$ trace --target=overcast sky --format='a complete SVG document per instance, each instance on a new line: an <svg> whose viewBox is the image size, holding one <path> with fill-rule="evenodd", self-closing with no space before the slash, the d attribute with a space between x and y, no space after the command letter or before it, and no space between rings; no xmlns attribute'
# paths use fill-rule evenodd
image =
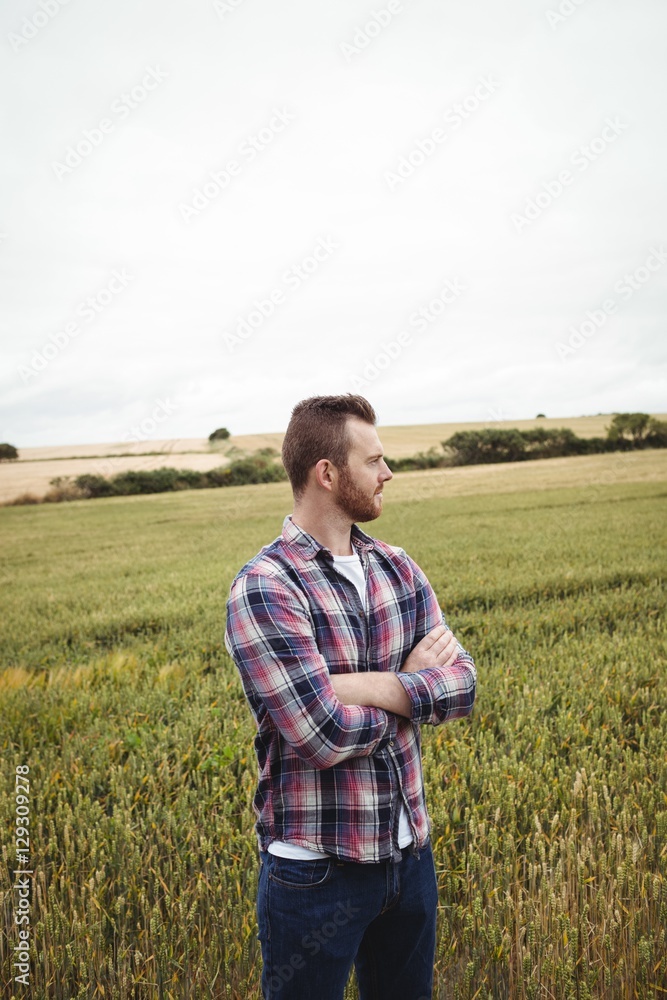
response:
<svg viewBox="0 0 667 1000"><path fill-rule="evenodd" d="M667 146L665 123L667 6L660 0L338 0L334 3L311 0L144 0L5 0L0 10L3 160L0 214L2 277L0 440L22 446L123 441L140 420L155 428L146 438L202 437L220 425L236 433L284 430L293 404L306 395L358 391L372 400L382 425L667 409L665 322L667 299Z"/></svg>

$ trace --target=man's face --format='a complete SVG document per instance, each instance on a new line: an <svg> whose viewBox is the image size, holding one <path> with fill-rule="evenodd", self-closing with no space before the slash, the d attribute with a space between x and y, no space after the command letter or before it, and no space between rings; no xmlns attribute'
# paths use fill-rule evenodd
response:
<svg viewBox="0 0 667 1000"><path fill-rule="evenodd" d="M383 450L375 427L355 417L348 417L347 430L350 443L347 466L339 469L335 497L336 505L354 522L366 522L377 518L382 512L382 494L383 484L394 477L383 458Z"/></svg>

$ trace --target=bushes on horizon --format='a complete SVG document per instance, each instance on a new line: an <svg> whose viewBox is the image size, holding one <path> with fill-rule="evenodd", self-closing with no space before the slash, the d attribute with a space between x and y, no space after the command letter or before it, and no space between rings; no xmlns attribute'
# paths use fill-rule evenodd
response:
<svg viewBox="0 0 667 1000"><path fill-rule="evenodd" d="M452 465L481 464L525 460L525 442L521 432L515 429L489 428L476 431L459 431L441 443L443 449L451 451Z"/></svg>
<svg viewBox="0 0 667 1000"><path fill-rule="evenodd" d="M50 480L51 486L40 502L51 503L55 503L86 499L88 498L88 494L75 483L70 476L63 476Z"/></svg>
<svg viewBox="0 0 667 1000"><path fill-rule="evenodd" d="M645 438L645 444L650 447L657 448L667 447L667 421L662 421L655 418L651 418L648 428L648 432Z"/></svg>
<svg viewBox="0 0 667 1000"><path fill-rule="evenodd" d="M667 422L641 414L616 414L606 437L580 438L569 428L549 429L537 427L528 430L508 429L496 427L473 431L460 431L441 443L442 451L433 446L412 456L395 459L385 456L389 468L395 472L477 464L486 464L633 450L640 448L667 448ZM51 479L51 488L42 499L27 493L2 505L14 505L47 502L58 502L114 496L148 494L174 491L277 482L287 480L287 475L275 448L265 447L248 456L236 458L227 465L205 472L164 467L154 470L129 470L107 478L101 475L83 474L73 479L68 476Z"/></svg>
<svg viewBox="0 0 667 1000"><path fill-rule="evenodd" d="M200 488L204 485L203 478L206 474L191 470L179 470L167 467L162 467L155 470L129 470L116 474L110 481L115 495L128 495L165 492Z"/></svg>
<svg viewBox="0 0 667 1000"><path fill-rule="evenodd" d="M266 453L258 453L251 456L233 461L228 465L205 472L167 467L151 470L128 470L107 478L101 475L83 474L73 480L69 477L58 477L51 481L51 488L43 500L50 502L117 496L148 494L194 489L212 488L282 481L287 478L284 468Z"/></svg>
<svg viewBox="0 0 667 1000"><path fill-rule="evenodd" d="M613 417L611 424L607 430L609 439L617 442L628 441L636 447L640 447L646 436L651 418L647 413L616 413Z"/></svg>
<svg viewBox="0 0 667 1000"><path fill-rule="evenodd" d="M219 486L230 486L276 482L286 480L287 475L283 466L266 455L257 454L252 456L235 460L228 465L205 474L210 478L214 476L216 481L209 484Z"/></svg>
<svg viewBox="0 0 667 1000"><path fill-rule="evenodd" d="M5 502L1 506L12 506L35 505L43 503L44 498L30 492L25 492Z"/></svg>
<svg viewBox="0 0 667 1000"><path fill-rule="evenodd" d="M85 493L88 498L94 498L115 495L111 481L103 476L92 474L83 474L75 478L75 485ZM55 484L54 479L50 483Z"/></svg>
<svg viewBox="0 0 667 1000"><path fill-rule="evenodd" d="M611 423L607 430L609 439L621 448L667 447L667 423L644 413L639 412L635 413L615 413Z"/></svg>
<svg viewBox="0 0 667 1000"><path fill-rule="evenodd" d="M543 427L536 427L525 430L497 428L458 432L441 443L446 459L439 464L462 465L479 464L551 458L631 450L648 447L667 447L667 423L643 413L623 413L614 415L611 425L607 429L607 437L580 438L569 428L548 429ZM420 467L405 464L406 468Z"/></svg>
<svg viewBox="0 0 667 1000"><path fill-rule="evenodd" d="M385 456L385 460L392 472L396 472L420 469L440 468L447 464L445 455L438 451L436 446L432 446L427 452L418 452L417 455L394 459Z"/></svg>
<svg viewBox="0 0 667 1000"><path fill-rule="evenodd" d="M230 436L230 431L226 428L222 427L217 429L210 434L208 438L209 442L213 442L221 440L227 440Z"/></svg>
<svg viewBox="0 0 667 1000"><path fill-rule="evenodd" d="M15 446L8 443L0 443L0 461L12 461L18 459L19 455L18 451Z"/></svg>
<svg viewBox="0 0 667 1000"><path fill-rule="evenodd" d="M598 437L580 438L570 428L561 428L549 430L542 428L533 428L519 432L526 443L526 459L564 457L570 455L588 454L605 452L615 450L608 439Z"/></svg>
<svg viewBox="0 0 667 1000"><path fill-rule="evenodd" d="M570 428L548 429L540 427L526 430L495 428L471 431L459 431L441 444L449 459L448 463L455 466L541 459L600 453L631 448L632 444L627 441L596 437L590 438L579 438Z"/></svg>

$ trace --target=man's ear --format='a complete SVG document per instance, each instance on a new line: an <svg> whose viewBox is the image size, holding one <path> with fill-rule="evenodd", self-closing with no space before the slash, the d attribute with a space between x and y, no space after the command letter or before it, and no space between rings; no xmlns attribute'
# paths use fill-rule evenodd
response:
<svg viewBox="0 0 667 1000"><path fill-rule="evenodd" d="M323 459L318 461L314 468L315 480L319 486L329 491L331 490L335 481L336 471L335 467L328 459Z"/></svg>

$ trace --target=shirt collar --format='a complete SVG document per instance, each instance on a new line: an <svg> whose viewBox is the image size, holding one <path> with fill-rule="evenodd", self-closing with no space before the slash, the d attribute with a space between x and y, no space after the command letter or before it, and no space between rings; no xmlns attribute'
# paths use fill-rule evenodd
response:
<svg viewBox="0 0 667 1000"><path fill-rule="evenodd" d="M315 538L293 522L291 515L287 515L284 519L282 532L282 536L287 546L294 549L304 559L309 560L317 556L319 552L323 552L334 558L329 548L323 545ZM355 548L365 551L369 551L375 547L375 540L363 531L355 523L351 527L351 541Z"/></svg>

